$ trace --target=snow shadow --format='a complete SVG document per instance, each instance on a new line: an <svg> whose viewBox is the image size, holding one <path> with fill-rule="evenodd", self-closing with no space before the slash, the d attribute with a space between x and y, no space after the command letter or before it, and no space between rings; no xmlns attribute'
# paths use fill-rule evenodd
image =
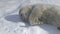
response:
<svg viewBox="0 0 60 34"><path fill-rule="evenodd" d="M22 21L19 16L20 15L9 15L5 17L6 20L14 22L21 22Z"/></svg>
<svg viewBox="0 0 60 34"><path fill-rule="evenodd" d="M31 25L27 22L23 22L20 16L18 15L9 15L4 18L8 21L10 21L16 23L22 22L27 25L25 26L27 27ZM24 25L23 27L25 27Z"/></svg>

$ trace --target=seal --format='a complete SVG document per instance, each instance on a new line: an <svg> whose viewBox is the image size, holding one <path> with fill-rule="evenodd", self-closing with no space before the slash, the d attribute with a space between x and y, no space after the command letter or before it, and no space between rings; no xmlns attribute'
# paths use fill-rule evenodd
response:
<svg viewBox="0 0 60 34"><path fill-rule="evenodd" d="M36 25L47 24L51 24L57 26L58 30L60 27L60 6L53 5L45 4L33 4L35 5L30 5L24 6L24 7L20 9L19 14L19 16L23 19L21 20L26 21L30 23L30 25L33 25L31 26Z"/></svg>

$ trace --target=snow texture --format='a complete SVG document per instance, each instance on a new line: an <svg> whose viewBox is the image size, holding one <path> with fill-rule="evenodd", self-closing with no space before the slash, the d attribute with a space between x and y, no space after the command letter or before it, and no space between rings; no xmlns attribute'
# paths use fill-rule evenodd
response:
<svg viewBox="0 0 60 34"><path fill-rule="evenodd" d="M35 26L29 26L28 23L23 22L20 18L19 16L19 12L18 14L20 8L26 5L31 4L41 3L52 4L60 6L60 0L0 0L0 34L60 34L60 30L58 30L55 26L51 25L43 24L45 25Z"/></svg>

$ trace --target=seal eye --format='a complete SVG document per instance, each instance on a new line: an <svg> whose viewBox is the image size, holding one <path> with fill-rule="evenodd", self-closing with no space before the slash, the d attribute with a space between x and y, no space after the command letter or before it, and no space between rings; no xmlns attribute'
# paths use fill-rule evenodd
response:
<svg viewBox="0 0 60 34"><path fill-rule="evenodd" d="M45 20L43 16L40 16L42 17L37 19L40 21L41 21Z"/></svg>
<svg viewBox="0 0 60 34"><path fill-rule="evenodd" d="M60 30L60 27L57 27L58 30Z"/></svg>
<svg viewBox="0 0 60 34"><path fill-rule="evenodd" d="M40 18L37 19L40 21L42 21L42 19Z"/></svg>
<svg viewBox="0 0 60 34"><path fill-rule="evenodd" d="M21 15L22 17L22 14Z"/></svg>

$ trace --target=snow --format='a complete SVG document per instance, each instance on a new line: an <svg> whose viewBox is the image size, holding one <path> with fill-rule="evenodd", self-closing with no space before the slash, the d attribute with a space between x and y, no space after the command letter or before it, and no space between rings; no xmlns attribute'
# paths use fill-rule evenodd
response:
<svg viewBox="0 0 60 34"><path fill-rule="evenodd" d="M51 25L43 24L45 25L35 26L29 26L29 24L27 23L22 22L22 20L20 18L18 13L20 8L25 5L30 4L43 3L53 4L56 5L60 6L59 3L60 5L60 1L58 0L36 0L38 1L34 0L0 0L0 34L60 34L60 30L58 30L55 26Z"/></svg>

